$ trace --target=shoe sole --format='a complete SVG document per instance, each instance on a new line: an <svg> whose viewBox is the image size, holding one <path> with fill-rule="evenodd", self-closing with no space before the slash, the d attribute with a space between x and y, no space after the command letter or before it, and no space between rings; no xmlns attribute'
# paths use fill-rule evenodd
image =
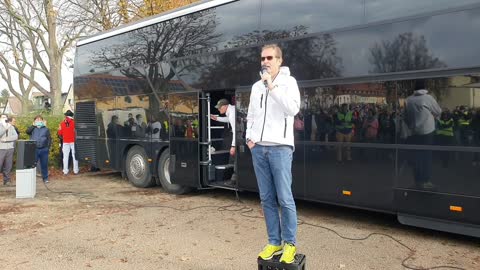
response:
<svg viewBox="0 0 480 270"><path fill-rule="evenodd" d="M280 250L276 252L273 253L270 257L264 258L263 259L260 255L259 258L261 258L263 260L269 260L273 258L274 256L279 255L283 253L283 249L281 250Z"/></svg>

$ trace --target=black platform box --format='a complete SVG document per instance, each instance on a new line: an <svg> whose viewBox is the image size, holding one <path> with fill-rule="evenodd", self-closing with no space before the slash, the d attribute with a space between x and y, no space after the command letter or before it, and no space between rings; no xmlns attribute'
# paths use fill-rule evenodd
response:
<svg viewBox="0 0 480 270"><path fill-rule="evenodd" d="M20 170L34 168L36 165L36 141L30 140L18 140L17 143L16 169Z"/></svg>
<svg viewBox="0 0 480 270"><path fill-rule="evenodd" d="M274 256L271 260L263 260L259 258L257 259L258 265L258 270L306 270L306 259L305 255L301 254L296 254L295 256L295 260L294 262L290 264L280 263L279 260L281 256L281 255Z"/></svg>

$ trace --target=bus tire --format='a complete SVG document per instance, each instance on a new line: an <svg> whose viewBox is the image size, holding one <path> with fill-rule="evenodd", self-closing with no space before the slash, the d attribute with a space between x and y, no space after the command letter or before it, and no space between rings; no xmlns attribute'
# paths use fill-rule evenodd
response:
<svg viewBox="0 0 480 270"><path fill-rule="evenodd" d="M167 193L176 194L182 194L186 193L191 190L190 189L190 188L182 185L176 184L172 184L170 178L169 165L170 167L170 153L167 148L167 150L163 151L159 159L158 164L158 174L159 180L163 188Z"/></svg>
<svg viewBox="0 0 480 270"><path fill-rule="evenodd" d="M127 154L125 170L126 171L127 179L131 182L133 186L137 187L146 188L151 186L154 184L154 180L150 172L150 168L147 155L143 147L137 146L133 146L128 152Z"/></svg>

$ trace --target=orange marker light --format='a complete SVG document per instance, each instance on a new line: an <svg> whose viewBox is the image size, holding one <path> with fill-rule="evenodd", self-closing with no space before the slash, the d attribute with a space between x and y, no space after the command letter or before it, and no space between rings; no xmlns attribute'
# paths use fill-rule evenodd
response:
<svg viewBox="0 0 480 270"><path fill-rule="evenodd" d="M109 160L105 160L105 163L109 164L111 162Z"/></svg>
<svg viewBox="0 0 480 270"><path fill-rule="evenodd" d="M149 162L151 163L153 160L149 158L148 161Z"/></svg>
<svg viewBox="0 0 480 270"><path fill-rule="evenodd" d="M84 157L86 158L84 159L88 161L90 159L88 157Z"/></svg>
<svg viewBox="0 0 480 270"><path fill-rule="evenodd" d="M350 191L344 190L343 189L342 194L346 196L351 196L352 194L352 192Z"/></svg>
<svg viewBox="0 0 480 270"><path fill-rule="evenodd" d="M450 206L450 211L457 212L463 212L463 207L459 206Z"/></svg>

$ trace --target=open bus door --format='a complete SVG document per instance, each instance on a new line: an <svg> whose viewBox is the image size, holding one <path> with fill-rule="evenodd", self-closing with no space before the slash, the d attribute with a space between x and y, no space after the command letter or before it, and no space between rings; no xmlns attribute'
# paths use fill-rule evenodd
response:
<svg viewBox="0 0 480 270"><path fill-rule="evenodd" d="M198 92L183 92L177 93L169 94L169 123L170 145L170 164L169 162L170 181L174 184L193 187L199 187L199 140L198 136L199 132L199 105Z"/></svg>
<svg viewBox="0 0 480 270"><path fill-rule="evenodd" d="M236 190L237 186L236 182L231 181L234 171L235 157L230 157L230 147L225 145L230 145L232 138L231 128L229 123L224 123L217 121L211 120L210 115L219 113L215 106L219 99L227 98L232 105L235 93L235 90L215 90L217 91L202 92L200 98L200 129L199 148L200 153L199 160L202 183L203 187L212 187Z"/></svg>

